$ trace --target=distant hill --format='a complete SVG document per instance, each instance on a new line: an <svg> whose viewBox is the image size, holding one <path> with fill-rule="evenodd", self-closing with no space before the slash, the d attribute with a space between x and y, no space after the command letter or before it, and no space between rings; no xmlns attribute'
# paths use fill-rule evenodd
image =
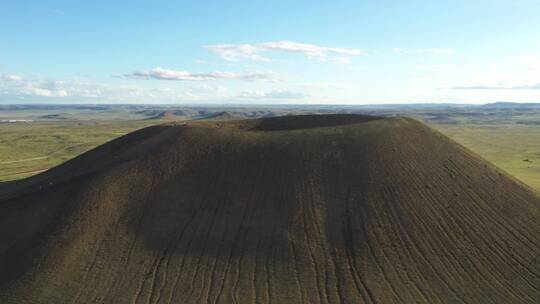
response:
<svg viewBox="0 0 540 304"><path fill-rule="evenodd" d="M228 111L224 111L222 112L212 113L208 115L201 118L200 117L201 120L216 121L226 121L243 119L247 118L244 115L236 113L226 112Z"/></svg>
<svg viewBox="0 0 540 304"><path fill-rule="evenodd" d="M489 103L482 106L482 107L489 108L519 108L517 109L536 108L536 109L540 108L540 103L524 103L504 102L496 102L494 103Z"/></svg>
<svg viewBox="0 0 540 304"><path fill-rule="evenodd" d="M172 119L185 117L189 117L190 115L191 114L187 111L183 110L167 110L154 109L150 109L146 110L139 110L134 113L148 117L145 119Z"/></svg>
<svg viewBox="0 0 540 304"><path fill-rule="evenodd" d="M32 178L0 186L0 303L538 303L540 298L540 198L532 190L459 145L418 121L405 118L385 118L356 115L307 115L224 122L200 121L154 126L128 134Z"/></svg>

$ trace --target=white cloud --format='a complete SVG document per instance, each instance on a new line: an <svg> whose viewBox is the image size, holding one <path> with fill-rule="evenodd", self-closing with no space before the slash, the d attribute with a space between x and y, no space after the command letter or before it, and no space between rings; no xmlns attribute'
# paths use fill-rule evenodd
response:
<svg viewBox="0 0 540 304"><path fill-rule="evenodd" d="M284 90L276 89L268 92L256 91L245 91L240 93L239 97L243 99L300 99L305 98L310 96L306 94L301 92Z"/></svg>
<svg viewBox="0 0 540 304"><path fill-rule="evenodd" d="M225 102L233 100L243 100L247 98L258 99L292 99L301 98L306 95L296 92L281 90L275 90L261 93L256 91L244 92L240 89L236 89L219 85L214 82L187 82L173 86L161 86L163 82L152 85L139 86L123 84L110 84L87 82L76 79L60 80L25 79L18 81L0 81L0 101L23 100L30 102L82 102L105 103L150 103L155 102L159 103L180 102ZM252 72L251 73L237 74L233 77L239 77L248 81L267 78L264 72ZM213 75L228 78L232 75L214 73Z"/></svg>
<svg viewBox="0 0 540 304"><path fill-rule="evenodd" d="M217 71L206 73L195 73L165 69L158 67L148 71L137 71L123 76L136 79L151 79L162 80L185 81L208 81L222 79L235 79L253 81L258 80L275 81L277 78L275 73L268 71L256 71L241 73Z"/></svg>
<svg viewBox="0 0 540 304"><path fill-rule="evenodd" d="M192 73L184 71L169 70L158 67L148 71L138 71L125 75L126 77L140 79L152 79L165 80L188 81L197 81L212 80L222 78L233 78L237 76L233 73L229 72L223 72L219 71L207 73Z"/></svg>
<svg viewBox="0 0 540 304"><path fill-rule="evenodd" d="M217 54L227 61L237 61L243 59L248 59L258 61L267 61L270 60L257 54L257 53L265 50L260 47L255 45L247 44L222 44L220 45L205 46L205 48Z"/></svg>
<svg viewBox="0 0 540 304"><path fill-rule="evenodd" d="M362 55L363 51L356 49L351 49L331 47L326 47L289 41L277 41L254 44L226 44L205 46L205 48L217 54L227 61L237 61L246 59L258 61L268 61L270 59L261 55L261 53L274 52L296 53L304 55L309 59L313 60L334 62L344 64L350 63L350 57Z"/></svg>
<svg viewBox="0 0 540 304"><path fill-rule="evenodd" d="M267 50L301 53L313 58L324 58L328 57L328 54L337 54L342 55L355 56L362 55L362 51L355 49L349 49L330 47L325 47L308 44L299 43L288 41L280 41L276 42L272 42L262 43L258 45Z"/></svg>
<svg viewBox="0 0 540 304"><path fill-rule="evenodd" d="M24 79L20 76L16 75L8 75L0 74L0 80L3 81L7 82L10 81L18 82L23 80Z"/></svg>
<svg viewBox="0 0 540 304"><path fill-rule="evenodd" d="M45 88L31 84L30 84L25 87L23 91L26 95L30 95L42 97L61 97L59 98L71 96L70 95L70 94L67 90L59 88L50 89L46 88Z"/></svg>
<svg viewBox="0 0 540 304"><path fill-rule="evenodd" d="M72 97L81 97L88 98L103 97L105 86L101 85L92 84L76 81L26 81L24 85L19 89L21 94L42 97L55 97L59 98Z"/></svg>
<svg viewBox="0 0 540 304"><path fill-rule="evenodd" d="M501 83L496 85L490 86L481 85L469 86L460 86L452 87L449 89L458 90L540 90L540 83L529 85L508 86L503 83Z"/></svg>
<svg viewBox="0 0 540 304"><path fill-rule="evenodd" d="M252 71L241 74L240 74L238 78L241 79L250 81L254 81L258 80L272 82L279 82L284 80L282 76L272 71Z"/></svg>
<svg viewBox="0 0 540 304"><path fill-rule="evenodd" d="M84 82L77 80L69 80L65 81L53 80L42 80L17 78L21 80L0 83L0 95L25 97L46 98L56 98L65 99L69 98L76 99L110 99L114 100L138 96L142 96L143 90L134 86L118 85L113 85Z"/></svg>

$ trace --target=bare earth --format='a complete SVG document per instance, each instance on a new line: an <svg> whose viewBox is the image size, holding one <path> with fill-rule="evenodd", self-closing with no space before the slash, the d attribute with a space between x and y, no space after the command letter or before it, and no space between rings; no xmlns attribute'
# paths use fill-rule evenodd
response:
<svg viewBox="0 0 540 304"><path fill-rule="evenodd" d="M0 187L0 303L540 303L540 198L529 188L456 143L416 120L403 118L383 118L355 115L317 115L225 122L193 122L149 127L119 138L41 174Z"/></svg>

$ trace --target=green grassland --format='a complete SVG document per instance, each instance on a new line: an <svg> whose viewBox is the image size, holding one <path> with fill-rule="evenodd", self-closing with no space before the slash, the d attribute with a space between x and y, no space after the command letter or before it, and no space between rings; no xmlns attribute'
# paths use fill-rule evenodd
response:
<svg viewBox="0 0 540 304"><path fill-rule="evenodd" d="M0 124L0 182L24 178L50 168L115 138L141 128L161 122L156 120L150 121L140 120L138 121L112 121L54 122L8 123Z"/></svg>

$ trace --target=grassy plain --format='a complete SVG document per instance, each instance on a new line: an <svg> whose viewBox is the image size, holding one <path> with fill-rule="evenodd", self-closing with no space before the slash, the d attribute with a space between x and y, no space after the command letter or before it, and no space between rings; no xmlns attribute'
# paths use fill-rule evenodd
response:
<svg viewBox="0 0 540 304"><path fill-rule="evenodd" d="M115 138L141 128L158 123L161 121L137 120L139 121L90 121L72 122L32 122L6 123L0 124L0 182L19 179L33 175L50 168Z"/></svg>

